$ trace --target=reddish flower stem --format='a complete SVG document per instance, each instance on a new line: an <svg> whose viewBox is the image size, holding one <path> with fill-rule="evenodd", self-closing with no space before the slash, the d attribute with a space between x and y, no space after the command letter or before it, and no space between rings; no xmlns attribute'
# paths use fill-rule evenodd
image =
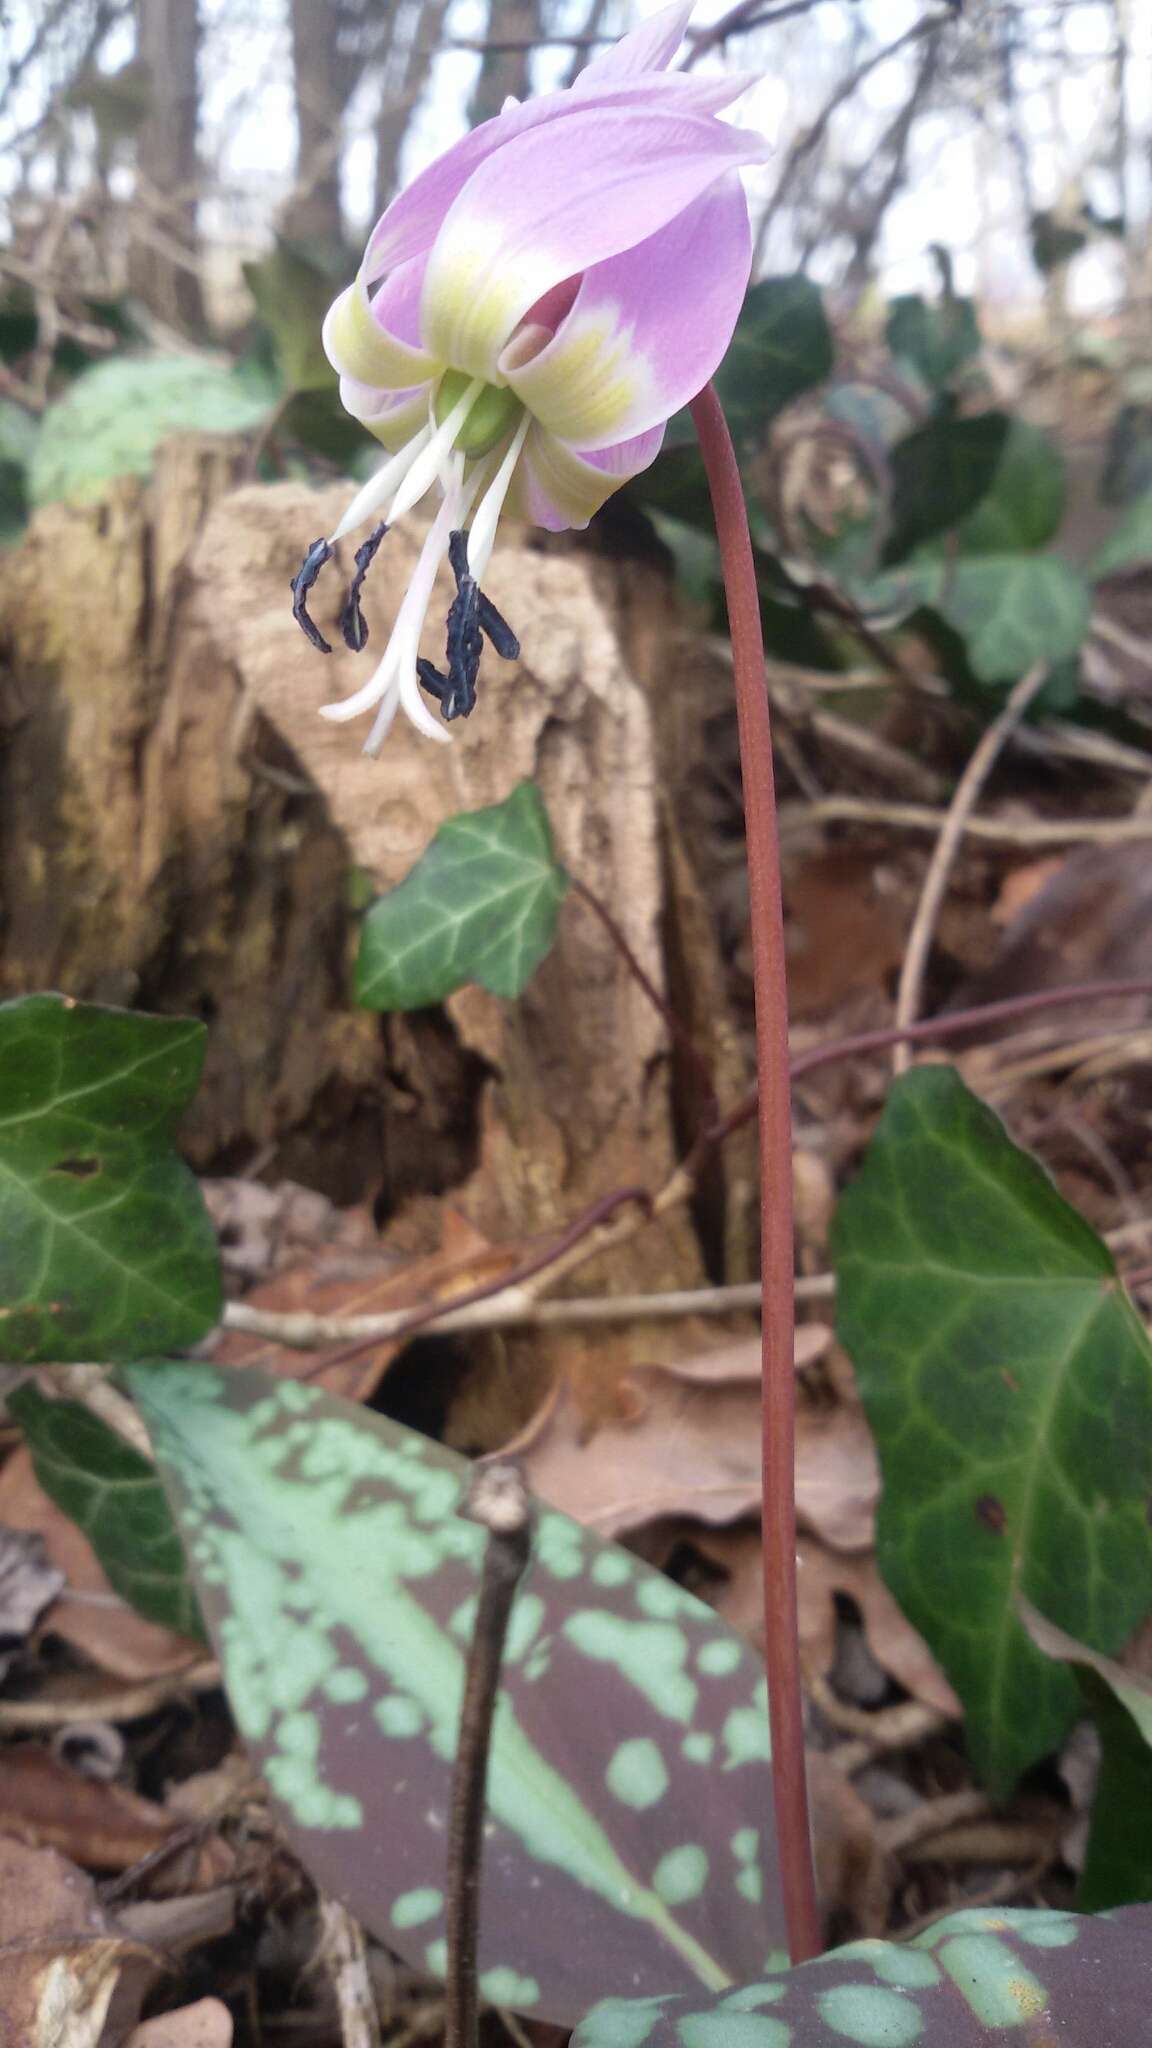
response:
<svg viewBox="0 0 1152 2048"><path fill-rule="evenodd" d="M763 1503L766 1644L777 1837L791 1957L795 1964L820 1953L822 1941L810 1847L797 1622L794 1457L795 1430L791 1108L783 919L771 732L758 592L740 475L726 421L715 391L709 385L690 407L708 479L722 564L734 665L748 855L758 1077L761 1196Z"/></svg>

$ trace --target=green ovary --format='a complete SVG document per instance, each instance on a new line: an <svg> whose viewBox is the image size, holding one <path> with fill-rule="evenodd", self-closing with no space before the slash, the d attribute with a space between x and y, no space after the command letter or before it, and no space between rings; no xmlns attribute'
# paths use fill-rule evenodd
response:
<svg viewBox="0 0 1152 2048"><path fill-rule="evenodd" d="M519 420L524 408L510 388L485 385L477 396L455 441L455 446L466 455L475 457L488 453ZM434 410L437 423L442 423L473 381L467 373L448 369L443 375L436 394Z"/></svg>

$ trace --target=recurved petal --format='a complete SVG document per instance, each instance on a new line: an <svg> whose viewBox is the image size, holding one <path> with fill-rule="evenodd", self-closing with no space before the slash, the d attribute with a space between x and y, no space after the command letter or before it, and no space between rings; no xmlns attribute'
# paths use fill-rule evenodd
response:
<svg viewBox="0 0 1152 2048"><path fill-rule="evenodd" d="M498 359L519 320L553 286L646 241L737 165L762 159L767 147L758 135L657 103L649 106L594 107L518 137L479 167L448 212L427 263L421 326L427 347L440 360L491 382L498 374Z"/></svg>
<svg viewBox="0 0 1152 2048"><path fill-rule="evenodd" d="M579 454L536 425L529 431L514 490L507 503L510 514L551 531L585 527L596 512L623 483L649 466L660 450L665 428L662 424L642 434L592 454Z"/></svg>
<svg viewBox="0 0 1152 2048"><path fill-rule="evenodd" d="M665 420L703 388L725 353L737 319L750 272L752 248L747 205L738 173L731 172L643 243L586 271L574 302L551 342L522 368L501 366L511 387L548 431L583 450L605 447Z"/></svg>
<svg viewBox="0 0 1152 2048"><path fill-rule="evenodd" d="M523 103L506 102L501 114L471 131L414 178L392 202L370 235L362 275L369 285L401 264L428 252L450 207L479 166L518 137L577 114L584 115L595 105L618 109L664 105L699 114L715 112L730 104L754 80L752 73L711 78L659 73L646 77L627 73L580 92L573 88L542 95Z"/></svg>
<svg viewBox="0 0 1152 2048"><path fill-rule="evenodd" d="M674 0L672 4L660 10L604 53L593 58L578 76L572 89L578 93L595 90L608 81L664 70L680 46L696 0Z"/></svg>
<svg viewBox="0 0 1152 2048"><path fill-rule="evenodd" d="M364 425L385 448L392 452L399 451L428 420L430 385L418 386L408 390L385 393L346 377L340 379L340 397L345 410Z"/></svg>
<svg viewBox="0 0 1152 2048"><path fill-rule="evenodd" d="M380 391L404 390L430 379L438 365L420 344L420 309L426 259L416 258L398 267L381 285L374 297L369 297L364 268L353 283L335 301L324 321L323 344L330 361L342 376Z"/></svg>

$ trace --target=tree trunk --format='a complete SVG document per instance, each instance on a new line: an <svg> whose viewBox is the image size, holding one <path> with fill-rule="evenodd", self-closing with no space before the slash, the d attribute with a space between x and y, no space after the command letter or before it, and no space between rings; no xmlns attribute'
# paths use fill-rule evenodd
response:
<svg viewBox="0 0 1152 2048"><path fill-rule="evenodd" d="M197 208L199 177L197 142L199 107L198 67L200 26L197 0L136 0L137 55L146 69L149 85L149 110L137 140L137 203L141 221L131 257L131 285L153 312L168 324L195 333L204 327L204 307L196 260L198 252Z"/></svg>
<svg viewBox="0 0 1152 2048"><path fill-rule="evenodd" d="M348 46L351 26L340 0L291 0L291 28L297 139L295 187L283 215L283 227L293 242L312 249L323 264L331 263L345 240L341 194L341 167L344 115L360 67Z"/></svg>
<svg viewBox="0 0 1152 2048"><path fill-rule="evenodd" d="M715 1059L720 1096L731 1102L746 1078L725 1006L715 941L681 844L648 696L659 692L661 744L677 731L677 704L700 720L699 647L677 624L664 574L653 567L503 540L490 573L492 599L516 625L525 651L519 664L486 659L479 710L451 746L435 747L400 720L379 762L360 755L361 732L321 721L316 708L362 681L364 665L342 650L325 659L308 646L291 619L286 586L310 535L334 527L346 493L291 484L230 489L239 456L229 441L169 443L152 486L125 479L98 505L42 509L0 584L0 726L0 995L55 987L80 997L204 1017L210 1024L204 1084L182 1132L186 1152L201 1169L236 1172L271 1148L277 1173L390 1215L415 1196L446 1192L488 1239L516 1245L554 1231L611 1188L662 1185L698 1126L698 1108L681 1089L664 1026L597 920L574 894L562 906L555 947L517 1003L465 987L440 1010L379 1018L354 1007L348 990L357 929L349 881L385 889L401 880L447 817L504 799L523 775L541 786L562 860L609 904L654 983L675 989L680 1015ZM750 1173L733 1148L717 1163L708 1228L678 1208L597 1268L597 1283L635 1288L699 1283L705 1244L724 1244L725 1172ZM409 582L421 535L400 528L380 553L364 596L376 651ZM326 630L352 563L349 542L318 588L317 618Z"/></svg>
<svg viewBox="0 0 1152 2048"><path fill-rule="evenodd" d="M542 32L541 0L491 0L483 41L493 47L485 50L469 110L470 121L476 125L498 114L507 96L524 99L529 92L532 43Z"/></svg>
<svg viewBox="0 0 1152 2048"><path fill-rule="evenodd" d="M401 184L401 157L404 141L417 104L426 87L443 34L450 0L415 0L403 25L404 41L402 49L397 36L392 40L396 58L385 67L376 125L375 214L379 217Z"/></svg>

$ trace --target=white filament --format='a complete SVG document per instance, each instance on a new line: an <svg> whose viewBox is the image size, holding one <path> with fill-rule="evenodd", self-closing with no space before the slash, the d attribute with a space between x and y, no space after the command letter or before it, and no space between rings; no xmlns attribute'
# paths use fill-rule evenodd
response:
<svg viewBox="0 0 1152 2048"><path fill-rule="evenodd" d="M345 510L332 534L328 538L331 546L374 514L396 491L431 438L431 425L424 425L404 447L383 464L355 495Z"/></svg>
<svg viewBox="0 0 1152 2048"><path fill-rule="evenodd" d="M469 572L479 583L485 572L493 550L499 520L531 421L531 416L525 412L496 474L479 505L469 530L468 541Z"/></svg>
<svg viewBox="0 0 1152 2048"><path fill-rule="evenodd" d="M474 379L419 454L397 492L387 516L390 524L397 520L417 504L443 470L445 462L477 398L484 387L483 379Z"/></svg>

